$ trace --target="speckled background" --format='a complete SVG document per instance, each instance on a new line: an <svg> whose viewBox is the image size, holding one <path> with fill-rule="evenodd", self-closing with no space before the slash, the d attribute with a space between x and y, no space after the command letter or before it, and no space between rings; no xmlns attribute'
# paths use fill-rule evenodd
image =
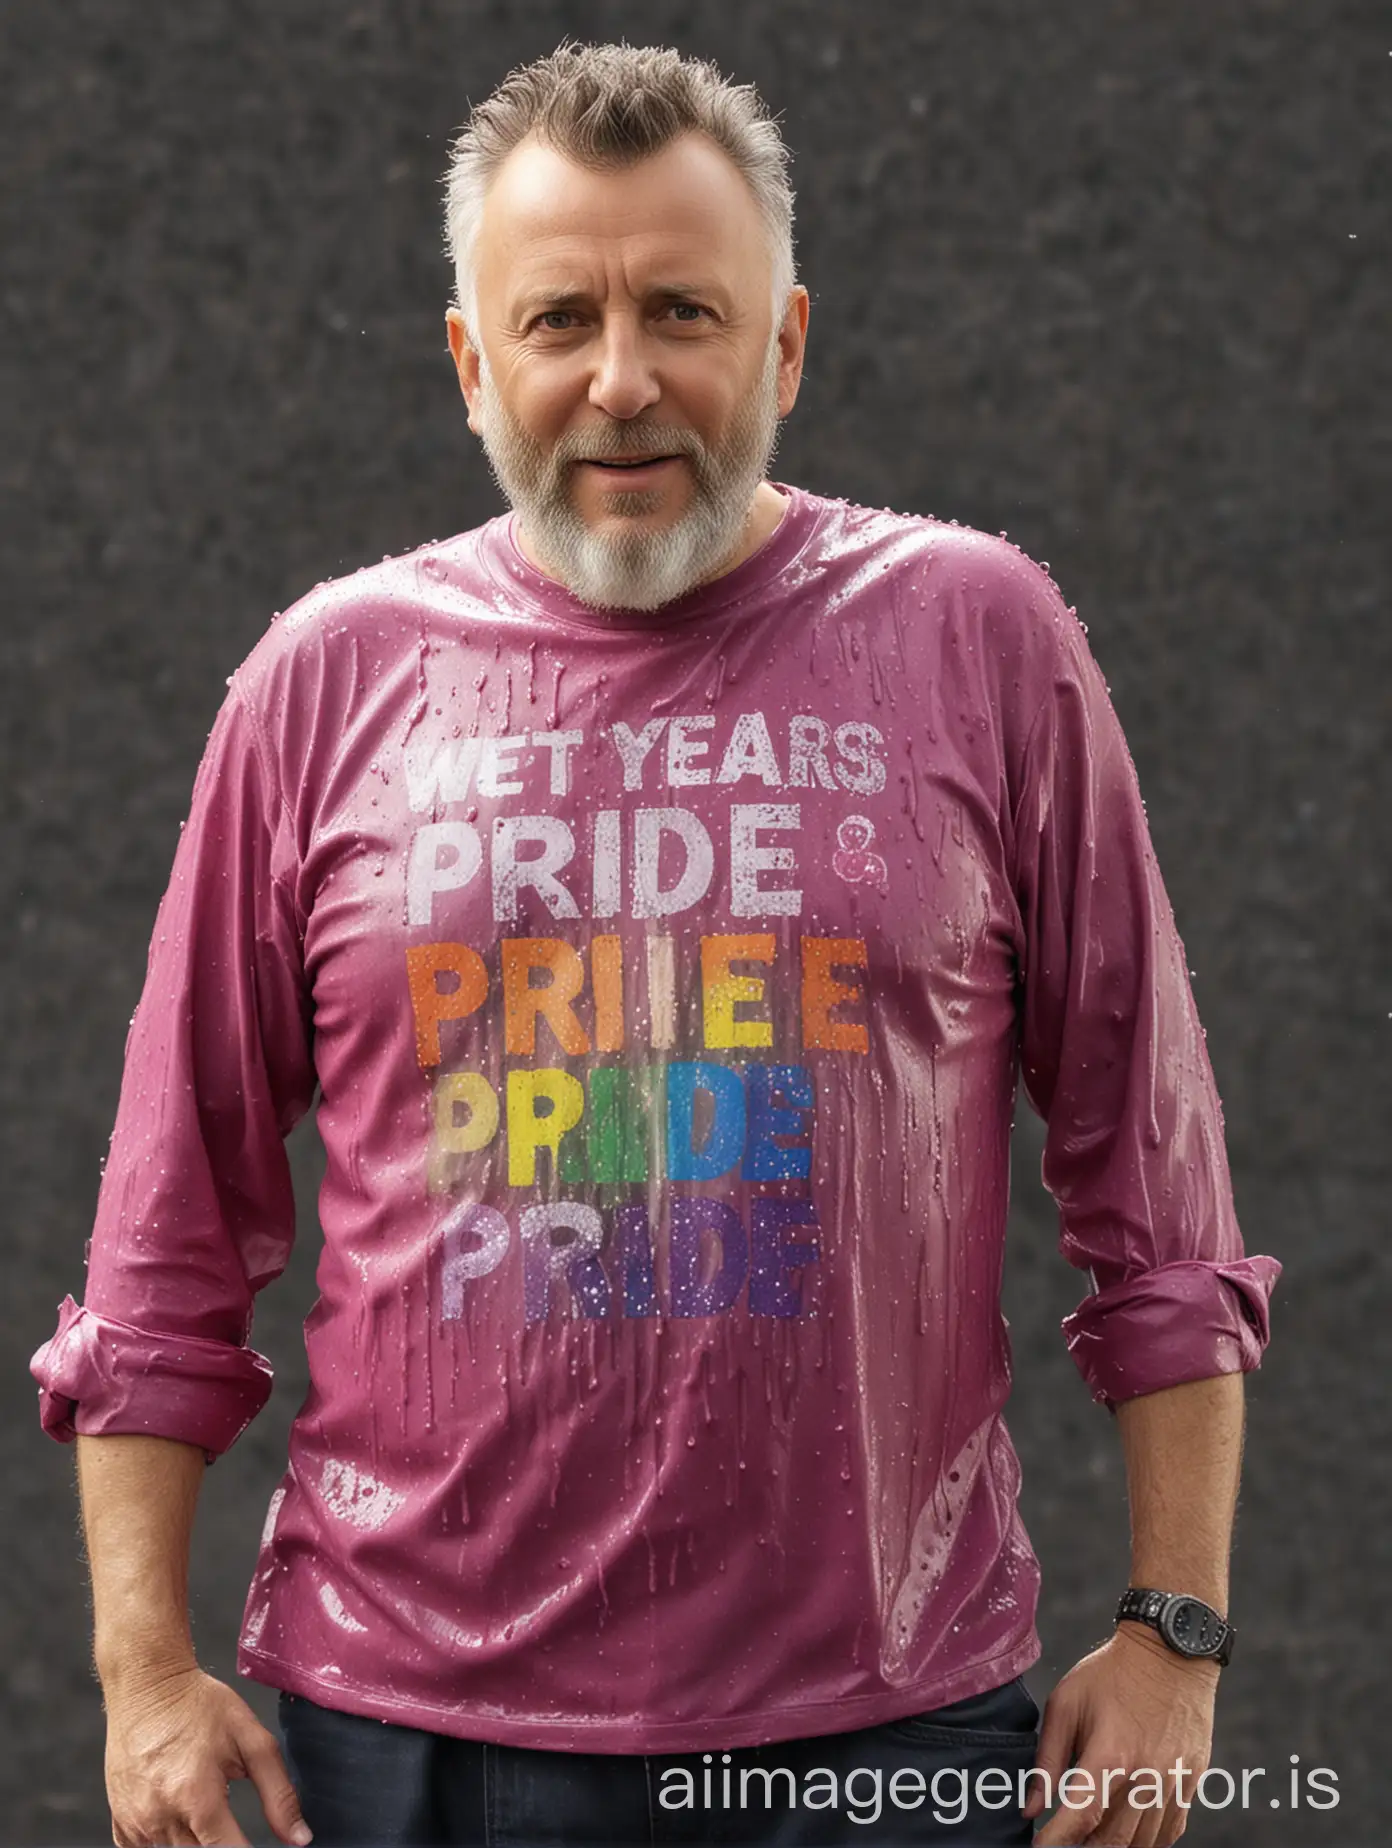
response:
<svg viewBox="0 0 1392 1848"><path fill-rule="evenodd" d="M817 490L1002 531L1049 568L1085 622L1131 743L1224 1098L1239 1212L1250 1248L1282 1259L1269 1366L1254 1379L1232 1606L1241 1642L1222 1686L1215 1763L1283 1768L1291 1753L1339 1772L1340 1809L1195 1815L1193 1843L1349 1847L1384 1839L1388 1409L1373 1343L1387 1321L1389 944L1387 510L1392 501L1388 244L1392 167L1392 19L1359 0L1031 5L1022 0L745 0L731 4L227 0L154 8L129 0L15 0L0 41L3 477L3 1153L11 1290L4 1331L0 1840L20 1844L110 1840L71 1453L41 1435L27 1360L83 1283L82 1259L149 933L204 740L228 676L273 614L320 579L477 523L499 504L464 420L446 349L438 201L447 137L508 68L570 36L676 43L760 84L795 148L800 268L814 298L806 381L775 472ZM1025 1464L1024 1513L1046 1570L1037 1694L1106 1628L1126 1571L1124 1486L1115 1431L1073 1373L1057 1325L1086 1285L1056 1254L1054 1209L1037 1182L1040 1129L1020 1118L1008 1298L1018 1369L1010 1424ZM263 1514L305 1386L301 1323L314 1299L316 1141L307 1124L294 1137L303 1216L292 1266L261 1300L253 1340L278 1369L268 1409L207 1478L194 1541L194 1624L204 1666L227 1677ZM271 1840L247 1784L233 1802L253 1841ZM236 1684L272 1727L273 1692Z"/></svg>

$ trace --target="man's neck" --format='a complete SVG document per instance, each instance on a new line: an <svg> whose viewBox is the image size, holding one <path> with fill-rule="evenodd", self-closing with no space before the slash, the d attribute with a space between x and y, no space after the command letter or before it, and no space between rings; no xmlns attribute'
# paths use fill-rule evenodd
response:
<svg viewBox="0 0 1392 1848"><path fill-rule="evenodd" d="M709 575L703 582L714 581L742 564L767 542L781 523L787 504L787 497L765 479L755 491L742 540L730 558Z"/></svg>

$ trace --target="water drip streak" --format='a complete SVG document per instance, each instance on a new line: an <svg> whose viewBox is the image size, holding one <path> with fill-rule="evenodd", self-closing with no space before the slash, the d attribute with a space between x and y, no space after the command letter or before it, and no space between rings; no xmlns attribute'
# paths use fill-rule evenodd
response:
<svg viewBox="0 0 1392 1848"><path fill-rule="evenodd" d="M919 819L919 804L918 775L913 753L913 741L911 737L905 740L907 753L910 762L909 791L909 815L916 836L921 844L925 839L925 834Z"/></svg>
<svg viewBox="0 0 1392 1848"><path fill-rule="evenodd" d="M410 1280L402 1280L402 1303L401 1314L403 1326L403 1336L401 1344L401 1377L402 1385L400 1415L401 1433L404 1440L408 1438L410 1390L409 1373L412 1344L410 1338Z"/></svg>
<svg viewBox="0 0 1392 1848"><path fill-rule="evenodd" d="M416 697L408 714L402 742L409 739L411 733L425 715L428 707L427 656L429 652L429 640L423 618L417 644L418 651L416 685Z"/></svg>
<svg viewBox="0 0 1392 1848"><path fill-rule="evenodd" d="M423 1283L425 1303L424 1330L422 1346L425 1380L425 1425L427 1433L434 1434L436 1427L433 1378L433 1363L436 1347L436 1340L431 1281L432 1268L428 1246L427 1249Z"/></svg>

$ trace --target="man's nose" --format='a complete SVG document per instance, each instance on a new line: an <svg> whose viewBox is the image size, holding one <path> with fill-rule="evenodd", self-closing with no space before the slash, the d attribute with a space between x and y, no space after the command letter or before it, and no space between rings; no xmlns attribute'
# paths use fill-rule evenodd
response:
<svg viewBox="0 0 1392 1848"><path fill-rule="evenodd" d="M630 420L657 402L662 392L645 341L640 330L625 318L614 318L605 328L597 354L589 392L589 403L616 420Z"/></svg>

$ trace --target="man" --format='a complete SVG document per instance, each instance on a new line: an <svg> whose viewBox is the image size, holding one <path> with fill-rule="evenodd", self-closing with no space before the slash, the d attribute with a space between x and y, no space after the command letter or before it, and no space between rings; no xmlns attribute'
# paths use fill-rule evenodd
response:
<svg viewBox="0 0 1392 1848"><path fill-rule="evenodd" d="M316 590L278 620L236 674L210 739L156 932L93 1235L86 1296L34 1360L46 1430L79 1446L115 1842L240 1841L225 1780L251 1775L281 1840L305 1817L320 1841L1030 1840L1045 1842L1173 1842L1209 1754L1241 1436L1241 1373L1259 1363L1276 1263L1242 1256L1211 1072L1123 738L1080 629L1047 575L1003 539L818 498L766 475L800 379L809 299L794 279L785 150L754 94L674 52L574 46L509 77L454 148L448 215L459 296L447 326L463 394L512 514ZM1043 1720L1019 1677L1036 1658L1037 1567L1016 1511L1018 1468L1002 1418L1010 1367L998 1297L1018 1073L1049 1127L1043 1173L1061 1206L1063 1252L1093 1283L1065 1332L1092 1394L1118 1414L1133 1504L1132 1597L1109 1640L1059 1683ZM272 1735L194 1660L185 1605L188 1531L200 1476L265 1403L270 1369L247 1345L254 1295L284 1269L294 1229L283 1137L317 1090L326 1161L319 1301L305 1326L312 1382L269 1513L241 1636L239 1671L278 1688L293 1789Z"/></svg>

